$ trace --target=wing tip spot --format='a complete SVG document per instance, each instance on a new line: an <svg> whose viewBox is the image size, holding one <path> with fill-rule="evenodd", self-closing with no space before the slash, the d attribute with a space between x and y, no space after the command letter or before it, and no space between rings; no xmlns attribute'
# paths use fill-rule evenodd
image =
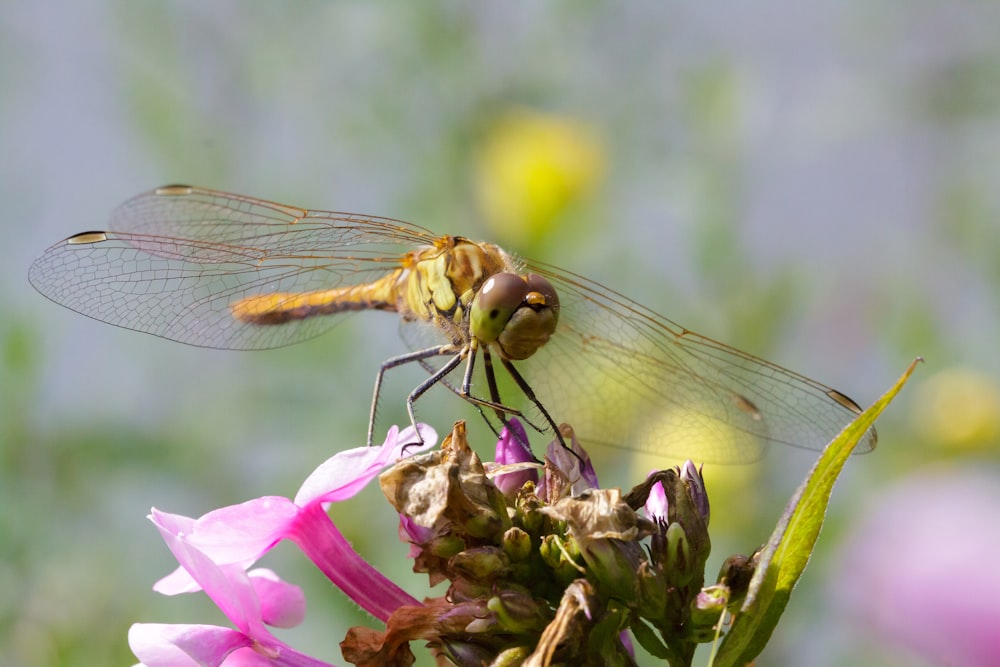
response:
<svg viewBox="0 0 1000 667"><path fill-rule="evenodd" d="M65 242L68 245L86 245L101 242L107 240L107 233L100 231L89 231L76 234L66 239Z"/></svg>
<svg viewBox="0 0 1000 667"><path fill-rule="evenodd" d="M833 389L829 389L825 392L829 397L842 406L859 416L864 410L854 401L843 393Z"/></svg>
<svg viewBox="0 0 1000 667"><path fill-rule="evenodd" d="M193 193L194 189L192 186L180 184L171 184L169 185L159 187L154 190L154 194L162 196L169 196L188 195Z"/></svg>

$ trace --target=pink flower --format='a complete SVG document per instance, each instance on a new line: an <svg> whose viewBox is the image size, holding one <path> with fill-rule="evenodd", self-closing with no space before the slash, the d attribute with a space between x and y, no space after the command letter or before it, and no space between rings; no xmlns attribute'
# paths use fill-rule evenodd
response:
<svg viewBox="0 0 1000 667"><path fill-rule="evenodd" d="M301 592L264 571L245 572L249 567L282 539L292 540L330 579L371 615L384 621L400 606L421 604L381 574L356 553L326 514L325 505L352 497L388 465L403 456L433 447L438 435L429 427L421 425L422 445L411 427L401 432L393 426L382 447L363 447L338 453L315 470L303 484L294 500L275 496L261 498L210 512L197 520L154 510L150 516L181 565L176 571L157 582L153 589L167 595L204 590L233 622L237 630L211 626L135 624L130 632L130 646L148 664L222 664L222 660L232 661L236 651L253 652L251 664L325 665L297 653L277 640L264 627L264 623L277 626L298 624L305 610ZM178 656L190 658L189 662L175 661Z"/></svg>
<svg viewBox="0 0 1000 667"><path fill-rule="evenodd" d="M148 666L168 665L179 667L185 665L279 665L293 667L323 666L329 664L299 653L273 636L266 628L265 624L288 627L298 624L304 615L305 603L300 589L284 583L269 571L263 570L247 573L238 565L219 565L191 544L178 529L186 521L174 521L174 516L161 514L153 518L165 541L181 565L232 622L236 629L209 625L183 624L134 624L129 630L129 643L136 656Z"/></svg>
<svg viewBox="0 0 1000 667"><path fill-rule="evenodd" d="M867 519L855 529L840 559L842 569L834 579L837 597L864 630L882 636L927 657L934 664L962 665L969 667L996 665L1000 651L1000 571L993 565L1000 548L998 517L1000 513L1000 476L984 468L960 468L952 466L915 475L883 491L869 503Z"/></svg>

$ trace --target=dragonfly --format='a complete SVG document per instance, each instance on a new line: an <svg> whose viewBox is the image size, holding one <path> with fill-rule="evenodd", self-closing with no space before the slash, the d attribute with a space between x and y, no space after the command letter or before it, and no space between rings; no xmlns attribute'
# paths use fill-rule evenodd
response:
<svg viewBox="0 0 1000 667"><path fill-rule="evenodd" d="M557 423L570 423L581 442L708 462L743 463L759 460L772 443L819 451L862 411L847 395L785 368L688 330L623 295L575 273L548 264L521 259L494 244L434 233L413 224L389 218L301 208L241 195L183 185L169 185L137 195L114 210L107 230L78 233L48 248L29 268L29 282L48 299L95 319L194 346L238 350L268 349L303 341L327 331L348 313L371 310L395 313L410 351L385 360L377 371L367 436L371 444L383 378L389 369L415 362L429 374L406 398L408 417L415 424L414 402L438 383L505 423L510 416L522 416L539 431L550 431L562 441ZM855 452L872 451L878 439L874 427L864 435Z"/></svg>

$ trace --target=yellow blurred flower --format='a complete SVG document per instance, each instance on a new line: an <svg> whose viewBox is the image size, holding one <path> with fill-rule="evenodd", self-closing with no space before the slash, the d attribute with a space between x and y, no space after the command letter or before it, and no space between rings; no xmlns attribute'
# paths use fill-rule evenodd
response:
<svg viewBox="0 0 1000 667"><path fill-rule="evenodd" d="M501 116L488 131L476 157L476 192L480 207L488 223L497 234L510 241L528 243L544 236L561 213L593 191L602 179L605 165L604 151L594 129L585 122L565 116L542 113L526 109L515 109Z"/></svg>
<svg viewBox="0 0 1000 667"><path fill-rule="evenodd" d="M956 367L939 372L919 387L915 400L915 419L925 438L946 447L975 448L995 442L1000 435L1000 387L996 379L975 370Z"/></svg>

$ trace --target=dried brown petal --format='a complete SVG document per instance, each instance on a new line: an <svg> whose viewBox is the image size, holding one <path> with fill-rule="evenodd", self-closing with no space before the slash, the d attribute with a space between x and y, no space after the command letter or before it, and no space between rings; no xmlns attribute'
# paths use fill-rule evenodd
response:
<svg viewBox="0 0 1000 667"><path fill-rule="evenodd" d="M566 522L574 538L583 543L591 539L615 539L633 541L640 538L640 525L646 533L652 526L646 526L646 520L638 516L622 499L620 490L616 488L609 489L592 489L576 497L562 499L553 505L543 507L540 511L555 519Z"/></svg>

